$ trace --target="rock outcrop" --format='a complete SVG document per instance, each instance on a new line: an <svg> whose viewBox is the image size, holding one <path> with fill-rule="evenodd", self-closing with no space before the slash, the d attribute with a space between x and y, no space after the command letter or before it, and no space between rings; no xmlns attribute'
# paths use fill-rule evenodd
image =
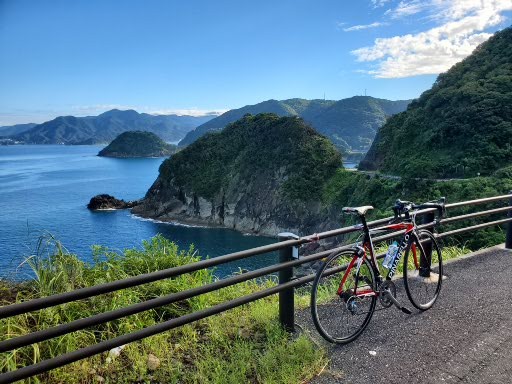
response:
<svg viewBox="0 0 512 384"><path fill-rule="evenodd" d="M140 204L140 200L125 202L127 201L117 199L110 195L106 194L102 194L92 197L87 207L88 209L93 210L105 210L124 209L133 208L139 204Z"/></svg>
<svg viewBox="0 0 512 384"><path fill-rule="evenodd" d="M323 183L341 166L341 156L331 142L296 117L279 117L270 113L253 116L247 116L229 126L222 132L205 136L164 162L160 168L160 175L147 193L141 204L132 209L133 214L165 221L178 221L187 223L226 227L245 232L274 235L284 230L300 234L318 231L338 225L332 218L338 215L329 211L320 203Z"/></svg>
<svg viewBox="0 0 512 384"><path fill-rule="evenodd" d="M254 233L273 236L284 231L289 231L300 234L310 233L336 227L334 221L328 218L336 216L325 211L319 202L302 202L298 201L290 202L275 193L282 179L277 178L269 181L256 180L252 183L244 185L242 189L232 186L211 198L204 198L191 191L178 187L159 178L153 185L141 204L132 209L132 213L144 217L157 219L163 221L175 221L195 225L221 226L237 230L246 233Z"/></svg>

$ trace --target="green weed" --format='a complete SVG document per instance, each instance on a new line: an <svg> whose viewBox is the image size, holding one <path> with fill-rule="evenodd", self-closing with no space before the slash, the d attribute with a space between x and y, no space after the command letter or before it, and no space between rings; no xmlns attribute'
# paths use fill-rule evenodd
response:
<svg viewBox="0 0 512 384"><path fill-rule="evenodd" d="M315 347L309 339L302 337L293 340L281 328L278 321L278 303L275 295L200 321L126 345L117 356L105 353L91 357L27 380L31 383L120 383L151 382L174 383L294 383L308 378L324 365L325 352ZM94 247L94 263L87 264L68 252L52 237L40 240L39 252L28 260L35 276L34 280L18 286L19 292L14 292L10 286L0 284L4 304L37 298L195 262L200 260L193 247L187 250L179 250L175 244L159 236L143 243L142 249L131 249L119 254L103 247ZM275 284L272 280L246 282L201 296L137 314L88 329L22 348L0 355L0 372L6 372L51 358L194 311L200 310L239 296L255 292ZM62 305L0 321L0 339L4 340L157 297L210 283L215 279L211 270L202 270L196 272Z"/></svg>

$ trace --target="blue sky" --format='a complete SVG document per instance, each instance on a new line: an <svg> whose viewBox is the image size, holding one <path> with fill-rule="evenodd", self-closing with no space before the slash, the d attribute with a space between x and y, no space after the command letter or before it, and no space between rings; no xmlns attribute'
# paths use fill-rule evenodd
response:
<svg viewBox="0 0 512 384"><path fill-rule="evenodd" d="M201 114L211 111L221 111L267 100L297 97L339 99L363 94L388 99L414 98L430 87L438 74L466 56L492 33L510 25L512 0L257 0L178 1L50 0L0 0L0 125L45 121L60 115L94 115L115 107L122 109L133 108L140 112Z"/></svg>

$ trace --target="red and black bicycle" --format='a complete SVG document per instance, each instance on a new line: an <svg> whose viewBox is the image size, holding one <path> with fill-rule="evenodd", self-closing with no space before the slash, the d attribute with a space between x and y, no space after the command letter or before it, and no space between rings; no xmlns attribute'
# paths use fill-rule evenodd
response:
<svg viewBox="0 0 512 384"><path fill-rule="evenodd" d="M410 310L400 304L396 297L396 277L402 276L406 293L413 306L421 310L427 310L433 305L439 295L442 283L443 269L441 251L433 234L427 230L418 230L415 221L417 210L432 208L438 209L439 218L445 214L444 197L438 201L417 205L411 202L398 200L393 208L396 218L388 225L372 229L367 226L365 214L374 207L368 206L352 208L342 208L344 213L357 215L361 222L362 242L351 249L333 254L324 260L318 270L313 284L311 298L311 308L314 324L321 335L330 342L344 344L355 340L364 330L369 323L376 308L378 300L384 309L394 305L404 312L410 314ZM389 248L382 267L378 263L371 235L384 231L399 231L406 230L400 242L394 242ZM385 275L381 274L381 268L386 270ZM403 264L399 265L403 254Z"/></svg>

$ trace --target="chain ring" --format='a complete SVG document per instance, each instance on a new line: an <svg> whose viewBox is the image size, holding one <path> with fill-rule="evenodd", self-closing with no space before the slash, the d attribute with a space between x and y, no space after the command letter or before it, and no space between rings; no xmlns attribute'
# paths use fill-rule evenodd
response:
<svg viewBox="0 0 512 384"><path fill-rule="evenodd" d="M380 285L379 290L379 300L381 304L384 308L389 308L393 303L388 297L388 296L384 294L386 290L389 290L393 296L394 297L396 298L396 287L394 283L390 280L386 280Z"/></svg>

